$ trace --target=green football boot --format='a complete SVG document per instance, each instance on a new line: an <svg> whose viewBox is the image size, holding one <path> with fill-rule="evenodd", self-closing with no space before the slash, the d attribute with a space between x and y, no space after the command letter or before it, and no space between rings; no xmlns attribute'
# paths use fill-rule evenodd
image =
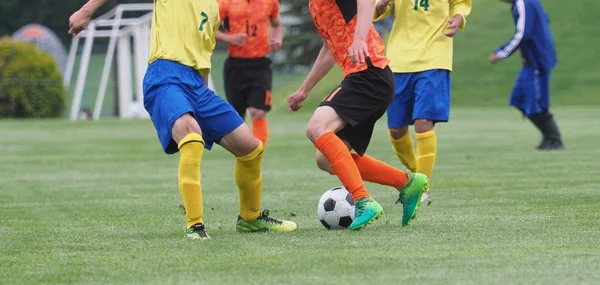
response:
<svg viewBox="0 0 600 285"><path fill-rule="evenodd" d="M350 230L359 230L365 227L385 213L382 206L372 198L362 198L355 203L355 216L354 220L350 226Z"/></svg>
<svg viewBox="0 0 600 285"><path fill-rule="evenodd" d="M264 210L254 223L249 223L245 221L239 216L236 225L236 229L240 232L265 232L269 231L278 232L294 232L297 228L297 224L291 221L280 220L270 217L268 210Z"/></svg>
<svg viewBox="0 0 600 285"><path fill-rule="evenodd" d="M417 173L412 173L408 173L409 180L402 188L398 189L399 193L399 197L395 204L402 203L403 207L402 226L408 226L414 217L415 217L421 202L421 198L427 187L429 182L425 174Z"/></svg>
<svg viewBox="0 0 600 285"><path fill-rule="evenodd" d="M205 231L205 227L203 223L198 223L187 229L184 236L188 239L197 240L201 240L210 239L210 238Z"/></svg>

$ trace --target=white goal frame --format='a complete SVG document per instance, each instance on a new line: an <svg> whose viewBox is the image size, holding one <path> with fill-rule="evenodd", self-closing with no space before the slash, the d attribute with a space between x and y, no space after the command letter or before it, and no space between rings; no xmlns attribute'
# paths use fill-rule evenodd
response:
<svg viewBox="0 0 600 285"><path fill-rule="evenodd" d="M144 118L150 117L143 107L143 95L142 84L144 75L148 65L150 33L154 4L150 3L142 4L121 4L90 22L87 28L72 39L67 62L63 83L67 88L71 83L80 40L85 39L76 80L69 117L70 120L78 120L81 108L94 39L99 38L109 38L108 46L92 116L93 120L99 120L103 105L114 56L116 49L118 65L117 72L118 77L117 84L119 107L119 119ZM147 12L142 17L126 18L123 14L130 11ZM208 87L214 90L214 86L211 76L208 80Z"/></svg>

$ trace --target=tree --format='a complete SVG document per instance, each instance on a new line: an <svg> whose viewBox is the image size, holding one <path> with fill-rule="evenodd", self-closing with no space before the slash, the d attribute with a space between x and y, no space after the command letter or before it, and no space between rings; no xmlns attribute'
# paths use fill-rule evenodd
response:
<svg viewBox="0 0 600 285"><path fill-rule="evenodd" d="M295 65L309 66L313 63L317 56L322 45L322 40L315 28L313 21L308 8L308 0L281 0L282 12L282 17L289 19L291 23L286 24L287 34L286 32L283 48L286 55L286 61L283 65L290 66L297 66Z"/></svg>

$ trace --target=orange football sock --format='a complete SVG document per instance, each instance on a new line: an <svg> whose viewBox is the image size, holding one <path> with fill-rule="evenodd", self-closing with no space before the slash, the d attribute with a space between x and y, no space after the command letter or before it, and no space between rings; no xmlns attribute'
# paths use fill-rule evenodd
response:
<svg viewBox="0 0 600 285"><path fill-rule="evenodd" d="M268 136L268 126L266 117L261 119L256 119L252 120L252 131L253 135L257 138L263 143L263 147L267 146L266 145L267 140Z"/></svg>
<svg viewBox="0 0 600 285"><path fill-rule="evenodd" d="M362 198L369 198L371 197L366 190L359 171L348 149L341 139L332 132L327 132L318 138L315 143L316 148L326 157L337 176L347 190L352 194L354 201L358 201Z"/></svg>
<svg viewBox="0 0 600 285"><path fill-rule="evenodd" d="M362 179L371 182L393 187L398 190L408 182L408 174L401 170L393 167L385 163L367 155L360 156L356 153L351 153L355 163L360 172Z"/></svg>

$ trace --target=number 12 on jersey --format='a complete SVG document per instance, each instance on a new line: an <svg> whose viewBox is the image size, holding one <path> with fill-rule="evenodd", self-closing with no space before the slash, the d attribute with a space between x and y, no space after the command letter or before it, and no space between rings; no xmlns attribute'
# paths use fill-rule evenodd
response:
<svg viewBox="0 0 600 285"><path fill-rule="evenodd" d="M428 11L429 5L428 0L414 0L414 10L418 10L419 7L422 7L424 11Z"/></svg>

